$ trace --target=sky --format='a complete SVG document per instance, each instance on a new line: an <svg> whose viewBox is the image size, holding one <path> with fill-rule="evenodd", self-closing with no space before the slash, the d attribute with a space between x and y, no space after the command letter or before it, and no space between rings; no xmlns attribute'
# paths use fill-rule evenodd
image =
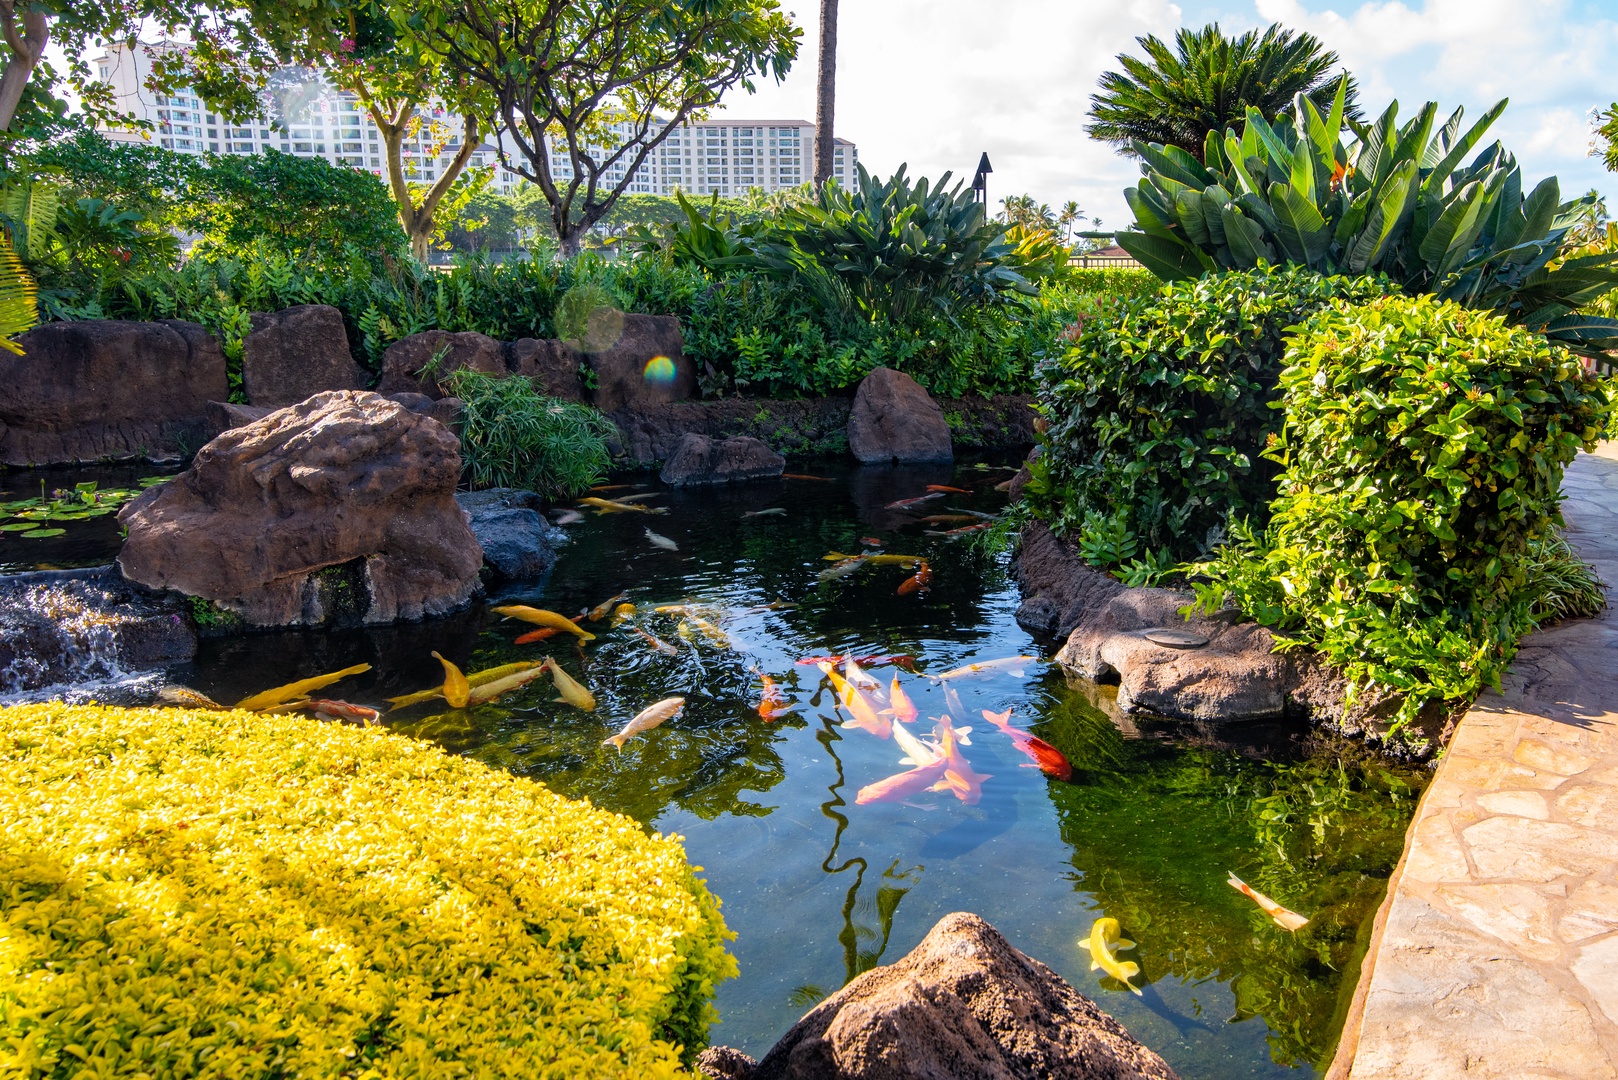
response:
<svg viewBox="0 0 1618 1080"><path fill-rule="evenodd" d="M1275 23L1313 33L1338 54L1360 83L1362 111L1374 117L1396 98L1405 117L1434 99L1443 117L1459 105L1473 118L1504 96L1512 103L1489 132L1517 156L1527 189L1547 174L1559 176L1564 199L1595 187L1618 216L1618 178L1590 156L1590 110L1618 102L1618 0L1262 0L1170 3L1165 0L851 0L840 5L836 132L857 144L860 161L880 176L906 163L910 176L971 175L982 151L991 159L990 200L1024 192L1057 208L1072 198L1106 229L1124 228L1131 220L1121 191L1139 180L1139 166L1085 135L1086 112L1099 77L1121 52L1140 53L1134 38L1150 33L1169 40L1177 28L1217 21L1229 35ZM783 0L804 32L798 59L783 83L760 83L756 93L732 92L719 116L814 120L819 8L815 0Z"/></svg>

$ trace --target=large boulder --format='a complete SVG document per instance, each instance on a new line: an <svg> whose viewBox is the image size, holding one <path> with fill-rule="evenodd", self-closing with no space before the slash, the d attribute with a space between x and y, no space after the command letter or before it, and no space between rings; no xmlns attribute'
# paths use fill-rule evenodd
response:
<svg viewBox="0 0 1618 1080"><path fill-rule="evenodd" d="M312 304L296 306L272 313L254 313L250 316L251 332L243 339L243 390L253 406L275 409L301 402L314 394L327 391L360 389L364 384L364 374L352 358L341 312L333 306Z"/></svg>
<svg viewBox="0 0 1618 1080"><path fill-rule="evenodd" d="M442 330L431 330L405 337L384 350L382 375L376 389L380 394L417 393L433 398L449 396L446 380L452 372L465 368L500 376L508 374L505 348L501 342L482 334L470 331L454 333Z"/></svg>
<svg viewBox="0 0 1618 1080"><path fill-rule="evenodd" d="M950 430L941 410L926 391L908 375L885 367L878 367L868 374L858 387L847 427L850 452L862 463L871 464L928 462L954 460Z"/></svg>
<svg viewBox="0 0 1618 1080"><path fill-rule="evenodd" d="M17 337L22 355L0 354L0 463L21 466L119 459L178 460L207 439L206 402L228 398L225 358L217 342L201 325L176 321L147 322L109 321L52 322Z"/></svg>
<svg viewBox="0 0 1618 1080"><path fill-rule="evenodd" d="M144 585L199 596L260 626L317 625L338 621L384 623L445 612L466 603L478 585L482 553L453 494L461 469L457 439L439 423L371 392L343 391L321 394L223 434L200 450L188 471L141 494L118 517L129 533L117 560L124 576Z"/></svg>
<svg viewBox="0 0 1618 1080"><path fill-rule="evenodd" d="M1123 1027L1047 967L1014 948L990 924L970 913L946 915L913 951L894 964L866 972L804 1016L748 1074L743 1060L714 1061L734 1080L890 1080L1173 1080L1177 1076L1160 1057L1131 1037Z"/></svg>
<svg viewBox="0 0 1618 1080"><path fill-rule="evenodd" d="M470 526L482 550L485 567L492 584L530 580L543 576L553 566L556 559L555 546L566 541L566 533L551 524L540 514L545 504L537 493L520 489L494 488L455 495L457 502L467 514Z"/></svg>
<svg viewBox="0 0 1618 1080"><path fill-rule="evenodd" d="M595 317L592 313L592 332L580 340L566 343L577 348L596 381L590 400L600 412L643 407L690 398L696 387L696 364L684 355L681 329L676 317L611 312L613 333L595 332Z"/></svg>
<svg viewBox="0 0 1618 1080"><path fill-rule="evenodd" d="M742 436L717 440L701 434L688 433L681 440L659 474L662 482L676 487L721 484L748 480L778 478L784 471L786 460L758 439Z"/></svg>
<svg viewBox="0 0 1618 1080"><path fill-rule="evenodd" d="M214 438L225 431L257 421L275 410L270 408L217 401L209 401L206 406L205 414L207 421L209 439Z"/></svg>
<svg viewBox="0 0 1618 1080"><path fill-rule="evenodd" d="M544 395L572 402L584 402L583 389L579 374L581 355L561 340L522 338L507 345L507 364L513 374L528 378L536 391Z"/></svg>

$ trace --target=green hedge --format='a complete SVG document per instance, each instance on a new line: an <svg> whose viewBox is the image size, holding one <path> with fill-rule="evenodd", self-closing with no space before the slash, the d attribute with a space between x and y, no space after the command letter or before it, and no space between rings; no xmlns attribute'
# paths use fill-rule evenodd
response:
<svg viewBox="0 0 1618 1080"><path fill-rule="evenodd" d="M1247 530L1207 570L1214 583L1198 586L1201 607L1215 610L1229 597L1260 621L1297 630L1358 686L1373 684L1404 692L1403 721L1431 700L1464 701L1498 678L1544 593L1531 568L1554 538L1563 470L1581 448L1592 449L1613 409L1607 389L1564 350L1497 316L1429 298L1388 297L1355 306L1339 302L1314 315L1289 340L1281 383L1286 423L1267 455L1285 467L1267 530Z"/></svg>
<svg viewBox="0 0 1618 1080"><path fill-rule="evenodd" d="M59 703L0 708L0 1075L23 1077L219 1077L504 1076L643 1080L678 1077L707 1039L713 984L736 973L717 904L687 862L678 837L648 836L635 822L401 736L287 715L66 706Z"/></svg>
<svg viewBox="0 0 1618 1080"><path fill-rule="evenodd" d="M1148 554L1166 564L1205 553L1218 543L1230 514L1262 520L1274 491L1274 467L1259 458L1269 437L1280 429L1280 416L1273 408L1287 328L1334 298L1362 299L1383 294L1388 287L1379 279L1325 277L1306 270L1264 268L1172 284L1158 292L1111 305L1087 321L1060 361L1042 369L1038 404L1047 426L1027 492L1031 509L1059 534L1075 538L1087 558L1099 565L1116 566Z"/></svg>

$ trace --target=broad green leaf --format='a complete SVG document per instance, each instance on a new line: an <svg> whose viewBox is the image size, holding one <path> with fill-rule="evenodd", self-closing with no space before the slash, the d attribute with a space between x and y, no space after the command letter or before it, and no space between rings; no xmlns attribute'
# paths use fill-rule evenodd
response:
<svg viewBox="0 0 1618 1080"><path fill-rule="evenodd" d="M1202 254L1176 238L1126 230L1115 237L1117 244L1161 280L1170 281L1198 277L1206 268L1199 257Z"/></svg>
<svg viewBox="0 0 1618 1080"><path fill-rule="evenodd" d="M1330 248L1331 230L1314 205L1295 189L1289 186L1277 184L1270 189L1271 202L1281 227L1276 234L1287 256L1293 261L1318 270Z"/></svg>

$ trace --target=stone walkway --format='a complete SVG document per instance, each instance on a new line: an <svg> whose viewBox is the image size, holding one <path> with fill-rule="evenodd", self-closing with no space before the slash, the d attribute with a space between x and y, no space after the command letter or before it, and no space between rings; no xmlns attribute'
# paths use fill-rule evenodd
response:
<svg viewBox="0 0 1618 1080"><path fill-rule="evenodd" d="M1581 1080L1618 1077L1618 588L1618 444L1608 443L1595 455L1581 455L1565 476L1568 536L1608 585L1609 606L1599 617L1557 625L1527 637L1499 694L1486 693L1463 719L1417 811L1403 860L1395 871L1329 1080L1444 1077Z"/></svg>

